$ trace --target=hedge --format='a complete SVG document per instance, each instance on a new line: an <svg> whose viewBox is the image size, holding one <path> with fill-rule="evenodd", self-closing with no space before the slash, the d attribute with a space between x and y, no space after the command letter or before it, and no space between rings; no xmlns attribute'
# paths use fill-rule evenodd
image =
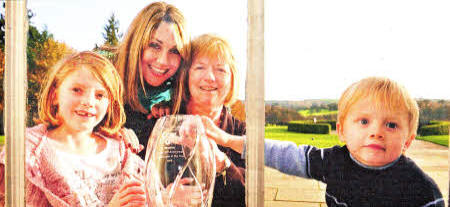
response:
<svg viewBox="0 0 450 207"><path fill-rule="evenodd" d="M334 120L318 120L317 123L323 123L330 124L332 130L336 130L336 121Z"/></svg>
<svg viewBox="0 0 450 207"><path fill-rule="evenodd" d="M294 121L288 123L288 131L303 133L322 134L329 134L331 130L331 125L329 124L321 123L317 123L315 124L310 122L306 122Z"/></svg>
<svg viewBox="0 0 450 207"><path fill-rule="evenodd" d="M426 125L419 128L418 133L419 134L422 136L437 135L448 135L449 133L450 122L438 121L430 121L430 125Z"/></svg>

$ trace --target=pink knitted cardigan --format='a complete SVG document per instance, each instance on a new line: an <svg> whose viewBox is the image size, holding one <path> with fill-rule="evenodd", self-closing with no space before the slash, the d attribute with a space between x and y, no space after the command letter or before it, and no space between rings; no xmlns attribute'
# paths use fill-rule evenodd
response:
<svg viewBox="0 0 450 207"><path fill-rule="evenodd" d="M144 164L141 158L134 154L124 145L123 141L120 141L120 165L121 169L117 179L120 183L114 183L113 187L107 192L100 193L99 199L94 203L85 200L81 201L77 194L78 192L73 192L63 176L58 173L58 168L56 165L54 151L50 150L43 140L43 136L47 134L47 127L41 124L27 129L26 132L26 142L25 146L26 154L25 172L26 180L26 202L27 206L43 207L50 206L58 207L83 206L106 206L123 181L132 177L143 180L143 169ZM4 149L0 155L0 204L4 204L4 162L5 154ZM96 189L86 189L92 191Z"/></svg>

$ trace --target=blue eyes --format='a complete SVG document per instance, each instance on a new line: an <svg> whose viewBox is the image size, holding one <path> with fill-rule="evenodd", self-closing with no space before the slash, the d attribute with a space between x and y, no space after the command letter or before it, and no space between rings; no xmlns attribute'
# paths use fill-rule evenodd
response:
<svg viewBox="0 0 450 207"><path fill-rule="evenodd" d="M386 122L386 127L393 129L397 128L397 124L392 122L388 122L387 124Z"/></svg>
<svg viewBox="0 0 450 207"><path fill-rule="evenodd" d="M390 129L394 129L398 128L398 124L393 122L387 122L385 125L386 127ZM358 121L360 122L359 123L362 125L366 125L370 122L366 119L362 119Z"/></svg>

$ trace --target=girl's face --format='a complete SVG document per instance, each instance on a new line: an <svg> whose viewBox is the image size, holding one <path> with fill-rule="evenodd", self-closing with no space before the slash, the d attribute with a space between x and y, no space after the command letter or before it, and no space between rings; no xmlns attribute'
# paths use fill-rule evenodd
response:
<svg viewBox="0 0 450 207"><path fill-rule="evenodd" d="M181 61L181 57L176 44L176 35L177 35L174 24L165 22L163 21L153 33L151 37L149 45L146 46L143 51L140 63L141 72L142 72L144 80L150 85L156 87L161 85L165 81L176 73Z"/></svg>
<svg viewBox="0 0 450 207"><path fill-rule="evenodd" d="M228 64L223 62L216 59L210 59L207 57L196 57L193 61L191 66L189 70L189 89L191 96L190 101L198 106L210 108L223 106L226 98L231 88L231 72L230 68Z"/></svg>
<svg viewBox="0 0 450 207"><path fill-rule="evenodd" d="M92 132L95 126L97 126L103 119L107 111L110 102L108 96L108 92L101 82L94 76L90 70L83 66L80 67L80 68L72 72L65 78L57 89L54 103L58 105L57 118L63 123L57 128L61 127L71 132Z"/></svg>

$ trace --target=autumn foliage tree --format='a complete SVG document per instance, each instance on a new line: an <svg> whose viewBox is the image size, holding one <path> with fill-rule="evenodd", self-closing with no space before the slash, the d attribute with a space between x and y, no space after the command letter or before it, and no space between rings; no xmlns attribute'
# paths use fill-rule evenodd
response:
<svg viewBox="0 0 450 207"><path fill-rule="evenodd" d="M39 116L37 115L38 109L38 99L39 101L41 87L44 83L48 70L58 61L67 54L74 52L75 51L63 43L54 40L52 33L51 35L45 28L41 33L37 28L32 25L29 25L27 45L27 77L28 81L27 100L27 105L28 117L27 126L35 125L34 120ZM27 17L32 18L34 14L30 10Z"/></svg>
<svg viewBox="0 0 450 207"><path fill-rule="evenodd" d="M239 100L237 100L231 107L231 112L234 117L239 120L245 122L246 118L246 116L245 105L243 101Z"/></svg>
<svg viewBox="0 0 450 207"><path fill-rule="evenodd" d="M27 94L28 100L28 104L27 108L29 112L29 117L28 122L29 126L34 124L34 119L37 118L37 114L38 106L37 106L41 88L44 84L45 79L49 69L55 65L60 59L74 51L65 44L57 41L52 38L53 37L48 37L45 41L40 44L34 45L37 46L33 48L29 48L33 55L32 64L28 64L28 71L27 75L28 81L28 89Z"/></svg>

